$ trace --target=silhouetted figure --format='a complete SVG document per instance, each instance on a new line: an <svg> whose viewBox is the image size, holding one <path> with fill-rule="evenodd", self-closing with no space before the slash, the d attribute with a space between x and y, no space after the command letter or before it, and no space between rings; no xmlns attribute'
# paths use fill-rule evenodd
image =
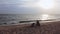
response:
<svg viewBox="0 0 60 34"><path fill-rule="evenodd" d="M37 19L36 26L40 26L40 24L38 20Z"/></svg>
<svg viewBox="0 0 60 34"><path fill-rule="evenodd" d="M34 27L35 25L35 23L32 23L31 27Z"/></svg>

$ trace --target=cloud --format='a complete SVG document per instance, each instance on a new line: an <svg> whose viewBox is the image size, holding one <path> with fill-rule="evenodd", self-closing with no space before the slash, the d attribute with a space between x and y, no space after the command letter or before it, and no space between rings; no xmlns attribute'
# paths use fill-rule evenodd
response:
<svg viewBox="0 0 60 34"><path fill-rule="evenodd" d="M36 6L36 2L38 1L35 0L0 0L0 6L3 5L8 5L6 6L11 5L16 5L18 7L35 7Z"/></svg>
<svg viewBox="0 0 60 34"><path fill-rule="evenodd" d="M34 6L33 8L35 2L37 1L33 0L0 0L0 13L28 13L28 12L30 13L34 13L35 10Z"/></svg>
<svg viewBox="0 0 60 34"><path fill-rule="evenodd" d="M39 0L0 0L0 14L3 13L18 13L16 14L20 13L18 14L23 13L35 13L40 12L41 13L45 11L43 9L38 7L37 4L37 2L41 1ZM56 4L55 8L47 11L48 10L46 10L48 14L48 11L51 11L54 12L55 9L55 12L59 12L60 10L60 3L57 3L57 0L54 1L56 1ZM60 2L59 0L58 1ZM57 8L57 6L58 6L58 7ZM42 9L42 10L41 11L41 9Z"/></svg>

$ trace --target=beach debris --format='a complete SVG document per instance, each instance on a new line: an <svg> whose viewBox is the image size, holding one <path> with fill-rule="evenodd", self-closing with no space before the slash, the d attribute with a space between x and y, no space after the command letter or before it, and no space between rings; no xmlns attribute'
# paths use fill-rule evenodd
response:
<svg viewBox="0 0 60 34"><path fill-rule="evenodd" d="M26 22L24 23L31 22L33 21L21 21L18 23L23 23Z"/></svg>

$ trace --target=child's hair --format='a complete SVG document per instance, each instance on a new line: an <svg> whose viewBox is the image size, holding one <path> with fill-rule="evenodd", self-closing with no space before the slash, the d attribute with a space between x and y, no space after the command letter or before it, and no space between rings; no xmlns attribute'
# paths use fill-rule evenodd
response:
<svg viewBox="0 0 60 34"><path fill-rule="evenodd" d="M35 23L32 23L31 27L34 27L35 25Z"/></svg>

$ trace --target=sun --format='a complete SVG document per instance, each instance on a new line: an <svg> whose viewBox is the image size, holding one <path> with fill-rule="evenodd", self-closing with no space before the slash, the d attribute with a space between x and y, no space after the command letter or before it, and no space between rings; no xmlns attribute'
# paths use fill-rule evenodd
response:
<svg viewBox="0 0 60 34"><path fill-rule="evenodd" d="M39 0L37 3L38 6L45 9L50 9L54 7L54 0Z"/></svg>

